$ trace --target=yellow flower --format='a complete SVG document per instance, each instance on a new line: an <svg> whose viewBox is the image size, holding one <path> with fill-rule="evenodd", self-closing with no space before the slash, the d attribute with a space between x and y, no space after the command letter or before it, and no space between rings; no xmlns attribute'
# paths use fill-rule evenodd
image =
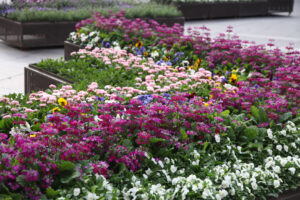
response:
<svg viewBox="0 0 300 200"><path fill-rule="evenodd" d="M209 99L210 101L213 97L213 95L210 95Z"/></svg>
<svg viewBox="0 0 300 200"><path fill-rule="evenodd" d="M232 69L232 73L236 73L236 72L235 68L233 71Z"/></svg>
<svg viewBox="0 0 300 200"><path fill-rule="evenodd" d="M232 74L229 80L231 84L235 85L237 82L237 75L236 74Z"/></svg>
<svg viewBox="0 0 300 200"><path fill-rule="evenodd" d="M187 70L191 70L192 68L193 67L189 66L188 65Z"/></svg>
<svg viewBox="0 0 300 200"><path fill-rule="evenodd" d="M135 46L137 48L141 48L143 45L143 43L144 42L140 41L136 43Z"/></svg>
<svg viewBox="0 0 300 200"><path fill-rule="evenodd" d="M170 60L166 57L164 57L164 60L166 61Z"/></svg>
<svg viewBox="0 0 300 200"><path fill-rule="evenodd" d="M209 76L208 79L211 80L211 76Z"/></svg>
<svg viewBox="0 0 300 200"><path fill-rule="evenodd" d="M195 63L195 67L199 67L200 63L201 63L201 59L198 58Z"/></svg>
<svg viewBox="0 0 300 200"><path fill-rule="evenodd" d="M146 57L150 54L146 51L145 50L144 54Z"/></svg>
<svg viewBox="0 0 300 200"><path fill-rule="evenodd" d="M58 101L59 105L63 107L65 107L67 104L67 100L66 100L63 98L59 98Z"/></svg>
<svg viewBox="0 0 300 200"><path fill-rule="evenodd" d="M62 110L57 107L56 107L52 109L52 113L53 113L61 111Z"/></svg>
<svg viewBox="0 0 300 200"><path fill-rule="evenodd" d="M30 137L36 137L36 135L34 134L30 134Z"/></svg>
<svg viewBox="0 0 300 200"><path fill-rule="evenodd" d="M207 107L210 105L207 103L204 104L206 108Z"/></svg>

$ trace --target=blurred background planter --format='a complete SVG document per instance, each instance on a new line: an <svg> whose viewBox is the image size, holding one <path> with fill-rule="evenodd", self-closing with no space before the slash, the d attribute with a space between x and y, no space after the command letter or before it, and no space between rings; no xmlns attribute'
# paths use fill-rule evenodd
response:
<svg viewBox="0 0 300 200"><path fill-rule="evenodd" d="M65 40L68 36L70 32L75 31L75 26L76 22L20 22L8 19L0 16L0 37L6 44L24 49L28 48L45 47L59 46L63 46Z"/></svg>
<svg viewBox="0 0 300 200"><path fill-rule="evenodd" d="M58 85L59 84L71 84L72 82L48 71L37 68L34 64L30 64L29 66L24 68L24 74L25 94L28 94L33 91L37 91L44 90L48 89L50 84Z"/></svg>
<svg viewBox="0 0 300 200"><path fill-rule="evenodd" d="M268 0L268 10L269 14L276 12L288 12L290 14L292 13L294 5L294 0Z"/></svg>
<svg viewBox="0 0 300 200"><path fill-rule="evenodd" d="M268 13L268 1L266 0L255 0L257 1L245 2L239 2L239 17L257 16L266 16Z"/></svg>
<svg viewBox="0 0 300 200"><path fill-rule="evenodd" d="M183 14L185 19L191 20L200 19L207 19L209 16L209 14L211 7L214 4L209 3L205 3L189 2L187 3L178 3L176 4L178 8Z"/></svg>
<svg viewBox="0 0 300 200"><path fill-rule="evenodd" d="M299 189L286 191L281 194L276 198L271 198L268 200L300 200L300 187L297 188Z"/></svg>
<svg viewBox="0 0 300 200"><path fill-rule="evenodd" d="M239 2L220 2L216 3L213 3L210 8L209 17L210 19L217 18L221 18L238 17L239 15Z"/></svg>

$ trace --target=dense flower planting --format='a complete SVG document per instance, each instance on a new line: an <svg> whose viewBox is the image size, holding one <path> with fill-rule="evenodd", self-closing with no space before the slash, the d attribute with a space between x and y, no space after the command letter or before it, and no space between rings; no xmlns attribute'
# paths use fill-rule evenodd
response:
<svg viewBox="0 0 300 200"><path fill-rule="evenodd" d="M252 45L235 37L223 35L214 39L210 38L205 28L190 30L188 36L183 35L183 28L177 25L171 27L159 26L154 22L147 23L141 20L127 20L120 14L106 18L98 14L95 19L81 22L79 32L72 34L74 41L90 46L73 53L71 61L53 60L44 60L36 65L40 68L45 69L71 80L75 84L60 86L50 85L49 90L34 92L26 96L13 94L0 99L0 197L8 199L164 199L267 199L289 189L295 189L299 186L300 164L300 117L299 113L300 79L300 55L290 47L285 53L272 45ZM136 30L137 24L145 29ZM91 46L91 40L97 41Z"/></svg>

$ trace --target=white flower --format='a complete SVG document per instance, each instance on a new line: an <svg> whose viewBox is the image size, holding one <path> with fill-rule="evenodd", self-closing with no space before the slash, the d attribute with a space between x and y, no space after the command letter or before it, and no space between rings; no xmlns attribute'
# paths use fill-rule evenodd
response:
<svg viewBox="0 0 300 200"><path fill-rule="evenodd" d="M292 168L289 168L289 172L290 171L292 175L294 175L296 170L294 167L290 167Z"/></svg>
<svg viewBox="0 0 300 200"><path fill-rule="evenodd" d="M60 197L58 198L56 199L58 200L65 200L65 197Z"/></svg>
<svg viewBox="0 0 300 200"><path fill-rule="evenodd" d="M148 176L152 173L152 170L149 168L145 171Z"/></svg>
<svg viewBox="0 0 300 200"><path fill-rule="evenodd" d="M94 193L88 192L87 196L86 197L87 200L96 200L100 197L98 196Z"/></svg>
<svg viewBox="0 0 300 200"><path fill-rule="evenodd" d="M217 143L219 143L221 139L219 134L215 134L215 136L214 136Z"/></svg>
<svg viewBox="0 0 300 200"><path fill-rule="evenodd" d="M284 149L287 153L288 152L288 148L289 149L287 145L284 145Z"/></svg>
<svg viewBox="0 0 300 200"><path fill-rule="evenodd" d="M271 156L273 152L272 151L271 149L267 149L268 154Z"/></svg>
<svg viewBox="0 0 300 200"><path fill-rule="evenodd" d="M286 159L282 159L281 161L280 159L280 163L283 168L287 163L287 160Z"/></svg>
<svg viewBox="0 0 300 200"><path fill-rule="evenodd" d="M170 163L170 159L166 157L164 160L166 164L169 164Z"/></svg>
<svg viewBox="0 0 300 200"><path fill-rule="evenodd" d="M281 185L280 184L279 180L274 180L273 183L274 187L277 188Z"/></svg>
<svg viewBox="0 0 300 200"><path fill-rule="evenodd" d="M274 166L273 169L274 172L276 173L280 173L280 167L278 166Z"/></svg>
<svg viewBox="0 0 300 200"><path fill-rule="evenodd" d="M281 135L286 136L286 130L282 130L281 132L280 130Z"/></svg>
<svg viewBox="0 0 300 200"><path fill-rule="evenodd" d="M190 63L188 62L190 61L185 60L183 61L181 62L183 63L181 63L183 67L188 67Z"/></svg>
<svg viewBox="0 0 300 200"><path fill-rule="evenodd" d="M268 129L267 132L269 138L272 139L273 139L273 137L272 130L270 129Z"/></svg>
<svg viewBox="0 0 300 200"><path fill-rule="evenodd" d="M291 145L293 148L297 148L295 143L293 143L295 142L291 143Z"/></svg>
<svg viewBox="0 0 300 200"><path fill-rule="evenodd" d="M74 188L73 194L75 197L79 195L80 193L80 188Z"/></svg>
<svg viewBox="0 0 300 200"><path fill-rule="evenodd" d="M162 169L163 167L164 169L164 165L162 161L160 160L159 159L158 163Z"/></svg>
<svg viewBox="0 0 300 200"><path fill-rule="evenodd" d="M258 187L256 182L252 182L251 185L254 191L255 189L256 191L257 187Z"/></svg>
<svg viewBox="0 0 300 200"><path fill-rule="evenodd" d="M223 190L220 191L220 194L221 198L225 198L228 194L228 192L227 191L223 189Z"/></svg>
<svg viewBox="0 0 300 200"><path fill-rule="evenodd" d="M202 198L204 199L208 199L207 198L212 196L212 193L209 189L205 188L202 194Z"/></svg>
<svg viewBox="0 0 300 200"><path fill-rule="evenodd" d="M173 165L171 165L170 169L172 173L175 173L177 171L177 167L176 167Z"/></svg>
<svg viewBox="0 0 300 200"><path fill-rule="evenodd" d="M152 52L151 53L151 57L154 58L158 57L159 55L158 51L154 51Z"/></svg>
<svg viewBox="0 0 300 200"><path fill-rule="evenodd" d="M277 145L276 148L279 152L280 151L282 150L282 145Z"/></svg>

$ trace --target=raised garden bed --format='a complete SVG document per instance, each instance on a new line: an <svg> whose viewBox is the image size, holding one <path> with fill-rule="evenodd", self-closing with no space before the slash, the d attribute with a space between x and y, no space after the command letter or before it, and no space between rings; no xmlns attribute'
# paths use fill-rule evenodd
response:
<svg viewBox="0 0 300 200"><path fill-rule="evenodd" d="M287 12L291 13L293 11L294 1L295 0L268 0L268 11L269 13L278 12Z"/></svg>
<svg viewBox="0 0 300 200"><path fill-rule="evenodd" d="M197 19L206 19L210 16L209 15L211 7L214 4L208 3L200 3L193 2L189 3L178 3L177 5L178 9L182 12L185 18L186 19L190 20Z"/></svg>
<svg viewBox="0 0 300 200"><path fill-rule="evenodd" d="M277 197L279 198L272 198L269 200L299 200L300 198L300 188L296 189L298 190L292 190L284 192Z"/></svg>
<svg viewBox="0 0 300 200"><path fill-rule="evenodd" d="M27 94L33 91L37 91L44 90L48 89L50 84L55 84L55 85L59 84L63 84L72 83L72 82L61 77L48 71L37 68L34 64L30 64L29 66L24 68L24 82L25 94Z"/></svg>
<svg viewBox="0 0 300 200"><path fill-rule="evenodd" d="M0 16L0 39L4 41L6 44L24 49L28 48L41 47L62 46L64 41L68 36L69 33L75 30L75 26L76 22L20 22L8 19Z"/></svg>
<svg viewBox="0 0 300 200"><path fill-rule="evenodd" d="M234 17L238 17L239 13L239 3L237 2L219 2L221 3L216 3L212 4L210 8L211 8L209 14L209 18L213 19L214 18L225 18Z"/></svg>
<svg viewBox="0 0 300 200"><path fill-rule="evenodd" d="M268 14L268 4L267 0L263 1L259 1L247 2L239 2L239 17L257 16L264 16Z"/></svg>
<svg viewBox="0 0 300 200"><path fill-rule="evenodd" d="M77 52L81 47L80 46L80 45L75 44L68 41L65 41L64 44L64 58L65 60L69 60L71 59L71 55L70 54L75 51Z"/></svg>

